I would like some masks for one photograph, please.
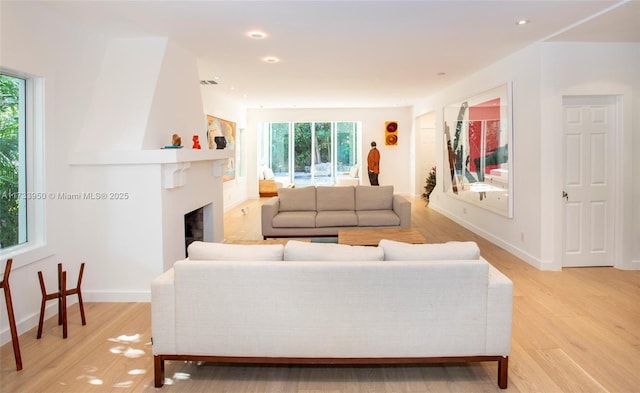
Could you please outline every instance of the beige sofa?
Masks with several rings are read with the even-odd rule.
[[[261,206],[261,221],[263,238],[284,237],[306,237],[337,236],[339,229],[384,227],[388,228],[409,228],[411,224],[411,203],[402,196],[394,194],[393,186],[355,186],[333,187],[324,186],[289,189],[279,189],[277,197],[272,198]]]
[[[151,287],[152,337],[156,388],[165,384],[165,360],[218,362],[332,364],[406,364],[498,361],[498,386],[506,389],[511,336],[513,285],[510,280],[481,257],[477,246],[471,242],[415,245],[383,240],[378,247],[371,247],[289,241],[286,245],[240,245],[194,242],[188,248],[189,258],[175,263],[174,267],[153,280]]]

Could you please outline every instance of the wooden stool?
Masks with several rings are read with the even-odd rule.
[[[67,339],[67,296],[77,294],[79,306],[81,314],[82,325],[86,325],[86,320],[85,316],[81,291],[81,285],[85,263],[81,264],[77,285],[77,288],[67,289],[67,272],[62,270],[62,264],[58,263],[58,291],[47,294],[45,286],[42,271],[37,272],[39,279],[42,295],[41,309],[37,335],[37,339],[41,339],[44,320],[46,301],[58,299],[58,325],[63,325],[63,338]]]
[[[6,263],[3,279],[0,283],[0,287],[4,290],[5,299],[8,316],[13,347],[17,371],[22,370],[22,362],[18,337],[13,307],[9,281],[9,277],[12,264],[12,259],[8,259]]]

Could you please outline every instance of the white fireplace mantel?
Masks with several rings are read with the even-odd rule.
[[[129,151],[98,151],[76,152],[70,160],[69,165],[134,165],[157,164],[170,164],[201,161],[224,160],[234,157],[234,149],[198,149],[182,148],[180,149],[135,150]]]
[[[142,150],[138,151],[119,151],[77,152],[70,161],[70,165],[81,166],[143,165],[161,165],[163,176],[163,188],[171,189],[184,186],[187,181],[187,171],[193,162],[213,161],[213,177],[220,177],[224,172],[223,168],[227,159],[234,157],[234,150],[230,149],[211,150],[181,148],[177,149]]]
[[[185,257],[184,214],[202,206],[211,205],[211,210],[206,223],[212,229],[207,241],[220,242],[224,241],[224,188],[223,175],[229,159],[235,157],[234,149],[182,149],[123,151],[77,152],[68,159],[73,179],[73,192],[95,191],[126,195],[125,199],[114,199],[78,201],[74,211],[82,222],[99,222],[103,251],[97,258],[104,260],[104,270],[110,269],[115,260],[126,272],[132,268],[144,280],[150,280],[156,275],[170,268],[175,261]],[[86,243],[95,242],[95,233],[80,233],[80,237],[86,236]]]

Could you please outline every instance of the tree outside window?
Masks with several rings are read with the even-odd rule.
[[[21,186],[20,176],[25,170],[20,166],[24,164],[24,153],[21,149],[20,135],[24,127],[25,80],[6,75],[0,74],[0,248],[6,248],[22,243],[26,241],[26,228],[20,223],[26,221],[20,217],[27,214],[24,210],[26,196]]]

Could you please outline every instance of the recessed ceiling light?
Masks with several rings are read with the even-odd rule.
[[[279,62],[281,60],[278,58],[273,56],[269,56],[262,59],[266,62],[272,64]]]
[[[515,23],[518,25],[524,25],[530,23],[530,20],[523,19],[518,21]]]
[[[253,39],[263,39],[267,37],[266,33],[259,31],[252,31],[246,34]]]

